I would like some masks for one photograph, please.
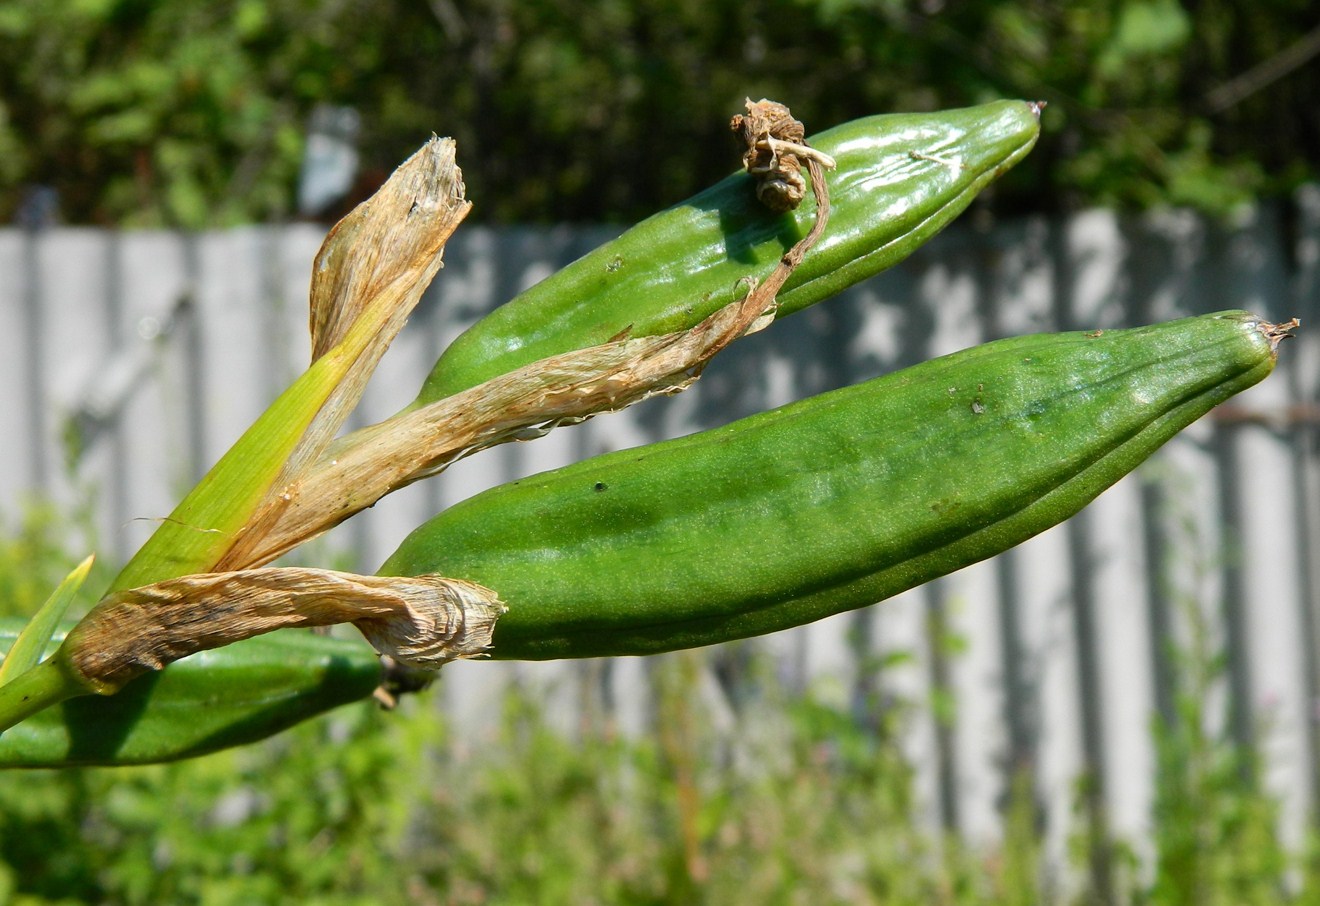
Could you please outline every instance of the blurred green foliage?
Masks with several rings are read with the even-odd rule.
[[[1320,51],[1320,10],[1306,0],[1253,3],[1246,0],[1117,0],[1077,3],[916,0],[590,0],[520,3],[509,0],[335,0],[224,0],[200,5],[184,0],[6,0],[0,14],[0,221],[14,215],[26,185],[56,186],[65,221],[196,227],[289,216],[309,113],[319,101],[355,107],[363,116],[364,193],[433,132],[456,136],[476,218],[492,221],[632,221],[694,192],[733,169],[737,158],[726,124],[747,96],[785,100],[814,130],[875,112],[960,106],[1008,96],[1047,100],[1044,143],[998,192],[1004,208],[1056,209],[1097,202],[1139,207],[1176,202],[1219,212],[1255,195],[1280,193],[1320,172],[1320,85],[1313,56]]]
[[[168,766],[10,773],[0,785],[0,903],[218,904],[530,903],[635,904],[749,903],[930,905],[1099,903],[1084,873],[1086,839],[1080,838],[1072,880],[1044,860],[1039,818],[1026,776],[1006,794],[1003,839],[975,847],[917,821],[916,773],[903,741],[915,703],[873,703],[869,728],[827,694],[789,695],[766,673],[733,730],[717,728],[698,686],[703,652],[655,658],[657,730],[631,738],[598,714],[569,732],[551,725],[546,690],[509,689],[499,721],[479,737],[457,735],[425,696],[388,715],[364,702],[255,746]],[[1202,737],[1198,756],[1165,741],[1152,826],[1155,862],[1143,867],[1132,853],[1111,892],[1116,902],[1165,906],[1311,903],[1320,892],[1315,866],[1287,849],[1275,826],[1273,802],[1230,770],[1199,775],[1186,757],[1233,763],[1226,744]]]

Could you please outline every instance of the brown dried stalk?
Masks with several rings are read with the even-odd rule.
[[[451,660],[481,655],[489,646],[495,621],[504,608],[492,591],[473,583],[436,577],[372,577],[311,568],[269,568],[237,572],[188,576],[114,594],[96,606],[93,619],[81,621],[66,641],[69,663],[85,686],[105,694],[116,691],[132,678],[190,654],[282,628],[324,626],[354,622],[377,650],[407,664],[434,669]]]

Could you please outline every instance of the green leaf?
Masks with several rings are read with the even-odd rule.
[[[95,559],[94,555],[90,555],[68,574],[24,628],[0,665],[0,687],[38,664],[59,622],[63,617],[70,603],[85,580]]]
[[[85,580],[95,556],[89,556],[64,579],[25,627],[0,665],[0,732],[37,712],[69,698],[89,692],[55,657],[40,663],[41,657],[70,602]]]

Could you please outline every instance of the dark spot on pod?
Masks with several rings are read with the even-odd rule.
[[[594,485],[594,491],[601,492],[607,489],[608,486],[603,482],[598,481]]]

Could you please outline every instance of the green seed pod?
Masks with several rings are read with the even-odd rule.
[[[647,219],[494,310],[454,341],[435,364],[414,406],[435,401],[545,357],[603,343],[625,331],[634,336],[650,336],[690,327],[746,292],[740,281],[767,275],[781,256],[811,229],[817,208],[813,198],[786,214],[769,211],[757,201],[750,176],[740,172],[681,203]],[[1027,154],[1039,134],[1039,103],[1001,101],[976,107],[935,113],[880,115],[853,121],[811,137],[811,146],[833,157],[838,167],[826,174],[831,204],[829,226],[778,295],[778,317],[801,310],[899,262],[947,225],[982,189]]]
[[[715,643],[784,629],[878,601],[1012,547],[1073,515],[1192,421],[1271,372],[1282,330],[1243,312],[1227,312],[1136,329],[1037,335],[996,341],[695,435],[598,457],[486,491],[455,506],[414,531],[381,568],[384,575],[441,574],[489,586],[509,606],[495,630],[492,657],[529,659],[641,654]]]
[[[373,650],[365,644],[310,634],[304,630],[283,630],[183,658],[159,672],[139,677],[114,696],[81,696],[33,715],[0,735],[0,767],[55,767],[81,765],[121,765],[159,762],[197,756],[259,740],[341,705],[371,696],[382,678],[381,662]],[[7,651],[22,628],[22,621],[0,622],[0,650]],[[63,639],[63,631],[52,640],[51,649]]]

